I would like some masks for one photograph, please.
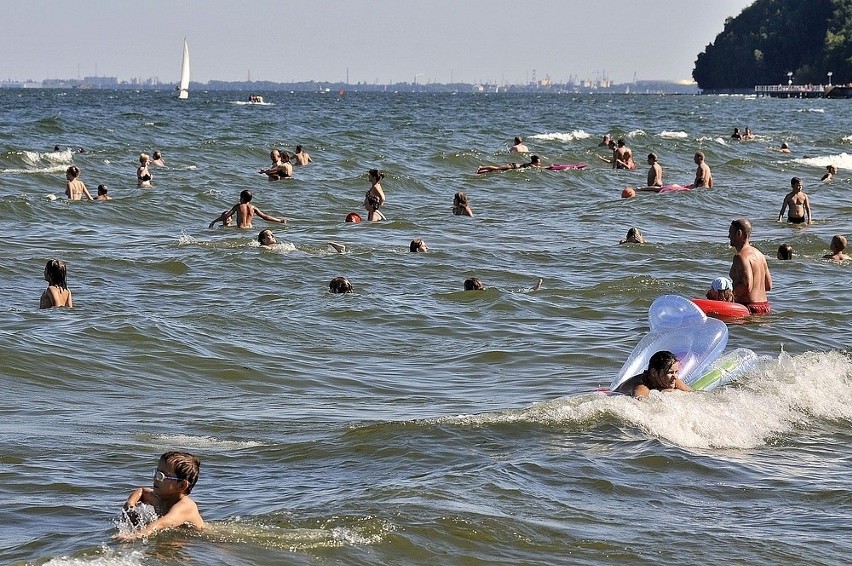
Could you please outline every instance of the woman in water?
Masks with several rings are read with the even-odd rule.
[[[372,196],[376,198],[378,203],[377,210],[384,204],[386,199],[380,181],[384,178],[384,174],[380,171],[376,169],[370,169],[368,175],[371,186],[365,195],[365,206],[368,199]]]
[[[87,200],[93,200],[93,198],[87,189],[85,185],[79,178],[81,172],[79,168],[75,166],[72,166],[67,169],[66,174],[67,183],[66,184],[66,196],[71,200],[81,200],[85,196]]]
[[[44,272],[44,279],[48,282],[49,286],[41,295],[39,307],[41,309],[57,307],[65,307],[72,308],[73,306],[71,293],[66,284],[66,262],[54,259],[47,262]]]
[[[632,377],[618,387],[615,392],[633,396],[639,398],[649,397],[651,390],[666,391],[678,390],[687,391],[693,390],[678,377],[679,363],[675,355],[669,351],[658,351],[650,357],[647,371]]]
[[[148,168],[150,158],[148,154],[142,153],[139,157],[140,165],[137,169],[137,187],[142,188],[151,188],[152,186],[151,182],[152,176]]]

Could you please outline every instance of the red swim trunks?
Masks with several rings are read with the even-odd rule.
[[[771,314],[771,306],[769,302],[755,302],[751,303],[741,303],[749,309],[750,313],[755,314]]]

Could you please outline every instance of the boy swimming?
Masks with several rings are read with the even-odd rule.
[[[158,531],[177,527],[186,526],[200,530],[204,528],[205,524],[198,511],[197,505],[189,496],[199,476],[200,460],[191,454],[183,452],[167,452],[162,455],[154,472],[152,488],[137,488],[130,495],[124,505],[125,512],[131,511],[140,503],[151,505],[154,509],[158,518],[137,531],[130,533],[116,535],[112,538],[123,541],[129,541],[148,536]]]

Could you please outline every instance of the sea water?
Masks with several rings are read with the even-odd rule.
[[[0,403],[0,562],[7,564],[457,564],[840,563],[848,560],[852,402],[850,330],[852,263],[822,260],[833,234],[851,235],[852,129],[848,101],[696,96],[261,92],[268,105],[241,105],[242,93],[194,91],[181,102],[171,92],[0,90],[0,169],[2,388]],[[600,395],[648,328],[647,309],[658,295],[703,296],[713,278],[727,273],[733,253],[726,236],[730,220],[751,218],[754,244],[770,258],[773,315],[730,326],[729,348],[746,347],[767,358],[736,384],[707,394],[661,394],[644,401]],[[131,544],[111,540],[122,529],[121,506],[133,487],[148,485],[159,455],[168,450],[190,450],[203,462],[193,496],[210,528],[204,533],[173,531]],[[692,182],[695,151],[703,151],[715,177],[715,189],[620,199],[623,187],[644,185],[646,154],[658,154],[668,183]],[[475,176],[476,166],[522,160],[506,152],[516,134],[546,163],[589,163],[585,171],[524,170]],[[37,310],[45,262],[53,257],[66,260],[74,309]],[[256,222],[252,231],[206,226],[237,202],[243,188],[254,191],[254,205],[288,224]],[[361,209],[371,167],[385,171],[386,222],[346,224],[345,214]],[[272,148],[292,149],[300,143],[315,161],[287,181],[270,182],[260,173]],[[802,177],[816,220],[810,227],[775,222],[792,176]],[[609,169],[597,144],[605,132],[626,140],[640,166],[634,173]],[[104,182],[113,201],[69,202],[63,198],[65,168],[77,165],[91,193]],[[162,150],[168,168],[153,168],[153,189],[135,188],[138,155]],[[452,197],[466,191],[475,217],[452,216]],[[355,294],[331,295],[327,283],[338,275],[351,279]],[[631,225],[642,229],[647,245],[617,246]],[[257,231],[269,227],[281,243],[269,249],[257,245]],[[758,138],[742,143],[729,138],[734,127],[750,127]],[[483,292],[464,292],[462,282],[475,275],[486,284]],[[841,170],[831,185],[818,182],[829,163]],[[774,259],[781,243],[794,246],[793,261]],[[429,253],[408,253],[410,239],[424,238]],[[327,242],[344,243],[347,252],[338,254]],[[791,155],[769,150],[788,142]]]

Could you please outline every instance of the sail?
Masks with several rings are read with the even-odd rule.
[[[184,39],[183,54],[181,69],[181,76],[179,90],[179,99],[188,99],[188,92],[190,76],[190,65],[187,41]]]

